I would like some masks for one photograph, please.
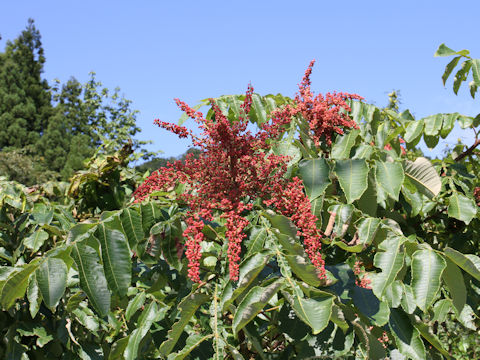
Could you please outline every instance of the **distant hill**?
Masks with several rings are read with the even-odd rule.
[[[170,157],[166,158],[158,157],[144,163],[135,167],[136,170],[143,173],[148,170],[151,172],[163,167],[167,166],[168,162],[173,162],[177,160],[181,160],[182,161],[186,158],[188,154],[193,153],[196,158],[201,151],[195,148],[189,148],[185,153],[178,157]]]

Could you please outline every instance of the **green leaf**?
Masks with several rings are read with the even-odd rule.
[[[352,298],[355,306],[360,310],[362,314],[369,318],[372,322],[378,326],[384,326],[388,322],[390,314],[390,309],[387,303],[380,301],[374,294],[371,289],[368,289],[357,286],[355,286],[353,290],[353,294]]]
[[[381,269],[382,272],[375,274],[370,274],[372,285],[372,289],[376,296],[380,299],[382,298],[388,285],[389,285],[394,281],[404,262],[404,252],[400,249],[406,238],[400,236],[391,236],[379,244],[378,248],[384,252],[377,252],[374,258],[374,266]]]
[[[235,312],[232,324],[232,330],[235,335],[247,324],[255,318],[261,311],[272,297],[284,286],[284,279],[278,279],[266,287],[258,286],[253,287],[242,300],[238,306]]]
[[[159,349],[160,353],[164,356],[166,356],[171,353],[173,349],[184,329],[200,305],[201,305],[211,299],[208,295],[200,293],[192,293],[183,298],[178,307],[180,311],[180,318],[171,328],[168,332],[168,339],[164,341],[161,345]]]
[[[47,258],[36,271],[36,279],[45,304],[49,308],[53,310],[64,293],[67,285],[67,274],[68,270],[64,261],[57,258]]]
[[[377,218],[368,217],[360,220],[358,223],[357,227],[358,241],[362,248],[363,249],[372,243],[381,222],[381,220]]]
[[[32,319],[34,319],[39,310],[41,303],[42,299],[41,294],[38,287],[35,274],[30,275],[29,283],[27,289],[27,297],[29,304],[29,311],[31,315]]]
[[[374,174],[370,174],[368,177],[368,185],[367,190],[363,193],[361,197],[357,202],[357,208],[366,214],[375,217],[377,214],[378,204],[377,206],[377,201],[372,201],[372,198],[375,199],[377,198],[377,184],[375,183]]]
[[[128,343],[125,349],[124,354],[125,360],[134,360],[138,359],[138,350],[140,342],[150,329],[153,322],[157,321],[162,314],[159,310],[155,302],[153,300],[145,309],[140,317],[136,327],[129,336]]]
[[[165,224],[163,228],[162,239],[161,237],[160,245],[164,259],[166,260],[168,264],[177,270],[181,270],[181,262],[178,255],[178,250],[177,245],[182,243],[183,236],[183,232],[180,221],[177,218],[177,221]]]
[[[275,213],[269,211],[264,213],[265,218],[267,218],[271,225],[277,233],[283,234],[294,239],[298,239],[297,232],[297,228],[290,219],[283,215],[279,215]]]
[[[90,308],[86,307],[82,304],[71,312],[75,315],[76,320],[91,333],[95,336],[98,336],[98,331],[100,328],[100,323],[99,319]]]
[[[42,230],[37,230],[26,238],[24,240],[23,244],[33,252],[31,253],[33,253],[37,252],[44,243],[49,237],[48,233]]]
[[[367,189],[368,167],[366,161],[363,159],[356,159],[352,160],[347,160],[337,161],[335,165],[335,172],[337,176],[341,187],[346,197],[348,203],[351,203],[355,200],[359,199],[363,193]]]
[[[403,293],[404,289],[400,280],[394,280],[393,282],[386,287],[384,297],[383,295],[383,300],[386,301],[390,308],[397,308],[400,306]]]
[[[399,163],[386,162],[380,161],[376,161],[375,164],[376,164],[375,177],[378,184],[381,188],[395,200],[398,201],[399,197],[399,193],[404,179],[404,173],[402,165]]]
[[[67,236],[67,244],[73,243],[74,242],[81,241],[84,239],[89,238],[94,229],[97,225],[96,223],[82,223],[80,224],[74,225],[70,230]]]
[[[466,303],[467,296],[467,292],[462,272],[453,261],[448,258],[446,260],[446,267],[442,275],[442,277],[447,287],[452,298],[452,302],[453,306],[457,313],[457,315],[461,313]]]
[[[471,97],[474,98],[475,98],[475,95],[478,89],[478,85],[473,81],[472,80],[469,84],[470,92]]]
[[[261,96],[255,93],[253,94],[252,95],[252,105],[250,113],[250,117],[252,121],[255,121],[259,126],[267,122],[267,114],[265,108],[262,103],[261,98]]]
[[[413,327],[407,315],[402,311],[398,309],[392,309],[391,311],[389,325],[392,331],[398,348],[402,354],[407,356],[414,360],[424,360],[426,357],[425,348],[419,334],[418,330]]]
[[[48,330],[43,326],[31,323],[25,324],[21,324],[17,329],[17,333],[23,337],[27,337],[33,336],[37,337],[36,341],[36,345],[41,348],[52,340],[53,340],[53,336],[47,332]]]
[[[440,57],[456,55],[457,53],[457,52],[449,48],[443,43],[442,43],[436,51],[434,55],[434,57]]]
[[[427,117],[423,119],[425,123],[424,134],[430,136],[435,136],[438,134],[442,127],[443,119],[443,115],[441,114],[436,114]]]
[[[362,143],[356,148],[354,156],[353,155],[352,159],[370,159],[371,156],[373,152],[373,146],[369,144]]]
[[[473,123],[474,118],[472,117],[461,115],[459,115],[457,121],[461,128],[464,129],[469,128]]]
[[[442,299],[438,301],[434,305],[433,309],[433,313],[434,315],[432,319],[433,322],[437,321],[441,323],[446,321],[446,318],[452,307],[452,302],[448,299]]]
[[[79,305],[86,297],[85,293],[82,291],[80,291],[74,294],[75,295],[70,296],[66,305],[66,309],[68,312],[72,312],[79,307]]]
[[[415,316],[410,316],[410,319],[412,319],[413,325],[419,332],[422,337],[426,340],[433,346],[443,355],[448,359],[452,359],[451,358],[449,354],[444,348],[437,336],[433,333],[425,323],[421,321]]]
[[[49,208],[44,204],[40,204],[38,203],[34,205],[34,208],[31,214],[34,222],[40,225],[50,224],[53,218],[53,213],[54,215],[53,209]]]
[[[375,144],[377,148],[383,149],[386,143],[387,138],[390,131],[390,123],[384,121],[378,126],[377,131],[375,137]],[[396,114],[395,112],[395,116],[397,116]]]
[[[245,241],[245,245],[248,250],[246,256],[247,257],[251,255],[259,252],[263,250],[265,241],[269,232],[266,228],[258,226],[253,226],[250,232],[250,236]]]
[[[442,185],[440,177],[435,169],[428,159],[420,157],[413,162],[406,160],[404,164],[404,171],[406,176],[417,188],[422,194],[426,195],[430,199],[434,197],[439,194]]]
[[[125,336],[127,337],[122,338],[114,343],[113,344],[110,351],[109,355],[108,360],[123,360],[125,359],[123,355],[128,343],[129,339],[130,336]]]
[[[462,325],[468,329],[475,331],[477,331],[477,327],[475,321],[478,317],[474,312],[472,308],[469,304],[465,304],[465,305],[462,311],[458,316],[457,314],[457,319]]]
[[[101,245],[101,249],[102,257],[106,278],[110,289],[116,294],[124,297],[131,282],[131,278],[132,266],[130,258],[130,253],[127,241],[124,235],[120,231],[108,229],[104,223],[100,223],[95,233],[95,234]]]
[[[411,285],[417,306],[423,311],[426,312],[433,302],[438,291],[439,291],[441,282],[440,281],[442,273],[446,266],[446,263],[442,256],[430,249],[423,250],[418,250],[413,254],[411,266],[412,272],[412,281]]]
[[[402,308],[404,309],[406,313],[411,314],[415,311],[416,307],[415,299],[413,293],[411,286],[406,284],[402,283],[403,289],[403,293],[401,301]]]
[[[350,152],[355,143],[357,138],[361,131],[357,129],[356,130],[352,130],[346,134],[342,135],[343,136],[338,136],[336,142],[332,145],[331,158],[339,160],[342,159],[350,159]]]
[[[150,232],[151,227],[160,220],[164,220],[162,214],[160,210],[153,201],[149,201],[149,202],[140,206],[141,212],[142,225],[144,233],[146,237]]]
[[[144,235],[142,225],[142,220],[140,214],[135,209],[131,208],[125,208],[120,214],[120,218],[125,234],[127,237],[130,246],[133,250],[136,245],[142,242],[144,238]]]
[[[440,137],[439,135],[433,136],[431,136],[424,134],[424,138],[423,138],[425,143],[429,149],[433,149],[438,145]]]
[[[125,313],[125,317],[126,321],[129,321],[132,316],[143,306],[146,298],[146,295],[144,291],[139,291],[141,292],[137,293],[135,297],[130,300],[127,306]]]
[[[330,168],[328,164],[325,159],[321,158],[315,159],[306,159],[302,160],[299,164],[299,173],[304,185],[306,193],[308,197],[311,201],[323,194],[325,190],[330,183],[331,182],[329,176]]]
[[[453,70],[457,65],[459,61],[461,58],[461,56],[457,56],[447,64],[443,75],[442,76],[443,85],[445,86],[447,80]]]
[[[334,297],[330,294],[325,292],[317,291],[314,297],[308,298],[303,298],[299,296],[288,296],[287,299],[295,312],[300,319],[312,328],[314,334],[318,334],[328,325],[331,314],[334,301]],[[295,288],[293,293],[296,293]]]
[[[314,265],[309,261],[306,252],[303,256],[297,255],[284,255],[293,272],[303,281],[308,284],[316,287],[320,285],[321,281],[318,276],[318,273]]]
[[[8,310],[9,308],[13,306],[16,300],[24,297],[28,284],[31,274],[40,266],[39,259],[33,261],[27,265],[20,271],[11,273],[3,285],[0,296],[0,303],[4,309]]]
[[[453,87],[454,92],[457,96],[459,88],[462,82],[466,81],[467,77],[468,74],[472,65],[472,64],[471,60],[467,60],[462,63],[460,70],[458,70],[455,76],[453,86]]]
[[[235,299],[244,292],[266,265],[270,259],[271,255],[269,252],[259,252],[243,260],[239,267],[239,278],[237,282],[229,281],[223,291],[221,296],[220,307],[225,311],[227,310],[230,304],[232,304]]]
[[[444,251],[445,255],[449,257],[455,264],[471,275],[476,279],[480,281],[480,259],[477,255],[467,254],[465,255],[447,246]]]
[[[167,359],[170,360],[182,360],[186,358],[191,352],[203,342],[213,337],[213,334],[206,335],[196,334],[192,334],[187,338],[186,343],[182,350],[176,353],[173,353],[169,355]]]
[[[413,121],[411,122],[407,125],[406,130],[404,137],[405,142],[408,143],[413,143],[418,139],[420,138],[423,132],[424,124],[425,124],[424,119],[419,119],[421,120]]]
[[[72,256],[78,268],[81,289],[85,291],[90,302],[97,313],[102,317],[106,316],[110,309],[110,296],[104,271],[100,263],[100,259],[95,249],[88,245],[82,242],[77,242],[72,245]]]
[[[480,86],[480,59],[473,59],[471,60],[472,66],[472,72],[473,80],[476,86]]]
[[[415,191],[411,191],[404,185],[403,185],[401,190],[404,197],[407,202],[407,203],[411,205],[411,209],[412,210],[408,209],[407,210],[412,218],[418,215],[422,209],[423,205],[423,201],[422,196],[419,192]]]
[[[477,210],[477,206],[474,200],[465,196],[454,191],[448,199],[449,204],[448,207],[448,215],[464,222],[468,225],[472,219],[476,216]]]
[[[452,113],[448,114],[443,114],[443,123],[441,133],[442,138],[446,138],[453,128],[454,128],[455,122],[459,116],[459,114],[457,113]]]

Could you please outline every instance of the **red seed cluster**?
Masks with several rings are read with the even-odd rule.
[[[477,200],[477,205],[480,206],[480,187],[475,187],[473,194],[475,198],[476,202]]]
[[[310,77],[315,60],[312,60],[307,69],[299,88],[299,93],[296,95],[294,105],[287,105],[281,109],[272,112],[272,124],[263,127],[274,137],[279,135],[283,126],[289,123],[294,116],[302,116],[309,124],[312,139],[318,147],[322,141],[329,146],[332,144],[332,137],[334,133],[343,134],[345,128],[358,128],[357,124],[346,113],[352,111],[346,101],[350,99],[364,99],[358,95],[345,93],[328,93],[324,96],[319,93],[315,98],[310,88],[311,83]]]
[[[254,201],[260,199],[265,206],[273,208],[291,219],[298,229],[298,235],[302,237],[306,252],[317,270],[320,278],[325,276],[324,261],[321,254],[321,234],[316,225],[316,218],[312,213],[310,203],[304,192],[302,181],[297,177],[285,179],[288,157],[272,154],[270,150],[281,130],[282,126],[291,121],[292,116],[300,114],[311,123],[311,129],[317,142],[322,135],[330,145],[332,132],[343,133],[339,126],[350,127],[356,126],[343,112],[350,110],[344,100],[358,98],[358,96],[345,94],[311,97],[309,76],[313,65],[312,61],[306,72],[300,87],[300,96],[295,97],[295,107],[289,106],[273,114],[271,123],[267,123],[254,135],[247,130],[248,118],[252,102],[253,89],[249,84],[238,121],[230,122],[214,101],[210,100],[214,116],[210,119],[204,118],[203,114],[177,99],[176,103],[188,116],[197,122],[203,133],[198,137],[184,127],[156,120],[156,124],[182,137],[190,137],[194,146],[201,151],[196,159],[191,153],[183,162],[177,161],[155,172],[135,191],[134,196],[137,202],[144,200],[154,191],[171,189],[176,183],[186,184],[185,191],[179,196],[189,207],[186,221],[187,227],[184,232],[186,253],[189,263],[188,275],[192,281],[200,282],[199,264],[201,257],[201,242],[205,239],[202,230],[204,225],[203,220],[213,221],[215,215],[225,220],[229,272],[231,280],[238,280],[242,241],[247,235],[243,232],[249,221],[243,216],[253,208]]]
[[[356,280],[356,285],[363,288],[370,289],[371,289],[371,280],[366,277],[366,273],[364,269],[363,268],[363,263],[359,260],[355,262],[353,272],[354,270],[354,274],[358,277]]]

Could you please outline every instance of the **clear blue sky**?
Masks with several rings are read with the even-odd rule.
[[[317,59],[312,78],[312,87],[316,92],[341,91],[356,93],[379,106],[387,103],[387,93],[393,89],[401,90],[402,109],[409,108],[417,118],[439,112],[458,112],[468,115],[480,114],[480,99],[472,100],[465,85],[455,97],[449,82],[445,89],[440,79],[448,59],[432,57],[441,42],[456,50],[468,48],[473,57],[480,58],[479,26],[480,1],[328,1],[250,1],[75,1],[4,0],[0,6],[0,52],[8,39],[14,39],[25,27],[30,16],[41,33],[47,60],[44,76],[50,81],[56,78],[66,82],[72,75],[84,83],[91,69],[97,73],[97,78],[110,88],[118,87],[140,112],[138,123],[143,130],[139,138],[154,140],[153,150],[163,150],[165,156],[177,156],[186,151],[188,143],[152,125],[155,118],[176,122],[181,115],[172,99],[178,97],[192,105],[205,98],[244,92],[250,81],[259,94],[278,93],[293,97],[309,60]],[[451,144],[459,136],[471,137],[457,132],[448,140]]]

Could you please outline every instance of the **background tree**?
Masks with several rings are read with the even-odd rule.
[[[49,117],[52,115],[53,108],[51,102],[51,97],[47,81],[41,78],[45,59],[39,31],[35,28],[33,20],[29,19],[27,27],[13,43],[8,40],[4,54],[0,54],[0,130],[0,150],[9,147],[20,148],[36,143],[47,127]]]
[[[56,80],[51,88],[46,80],[41,78],[45,58],[39,31],[35,28],[33,20],[30,19],[27,27],[15,41],[8,42],[4,53],[0,53],[0,150],[4,153],[0,158],[0,167],[9,178],[31,185],[45,180],[46,168],[50,178],[67,180],[76,171],[85,167],[85,161],[90,158],[98,147],[102,145],[101,151],[105,153],[115,153],[141,130],[135,125],[138,111],[131,108],[132,102],[121,95],[118,87],[113,92],[102,85],[91,71],[89,80],[83,85],[73,77],[63,85]],[[148,142],[133,139],[133,149],[137,150],[134,157],[147,159],[153,154],[140,148]],[[28,162],[30,168],[38,170],[24,172],[17,169],[25,169]],[[17,160],[21,163],[10,163]]]

